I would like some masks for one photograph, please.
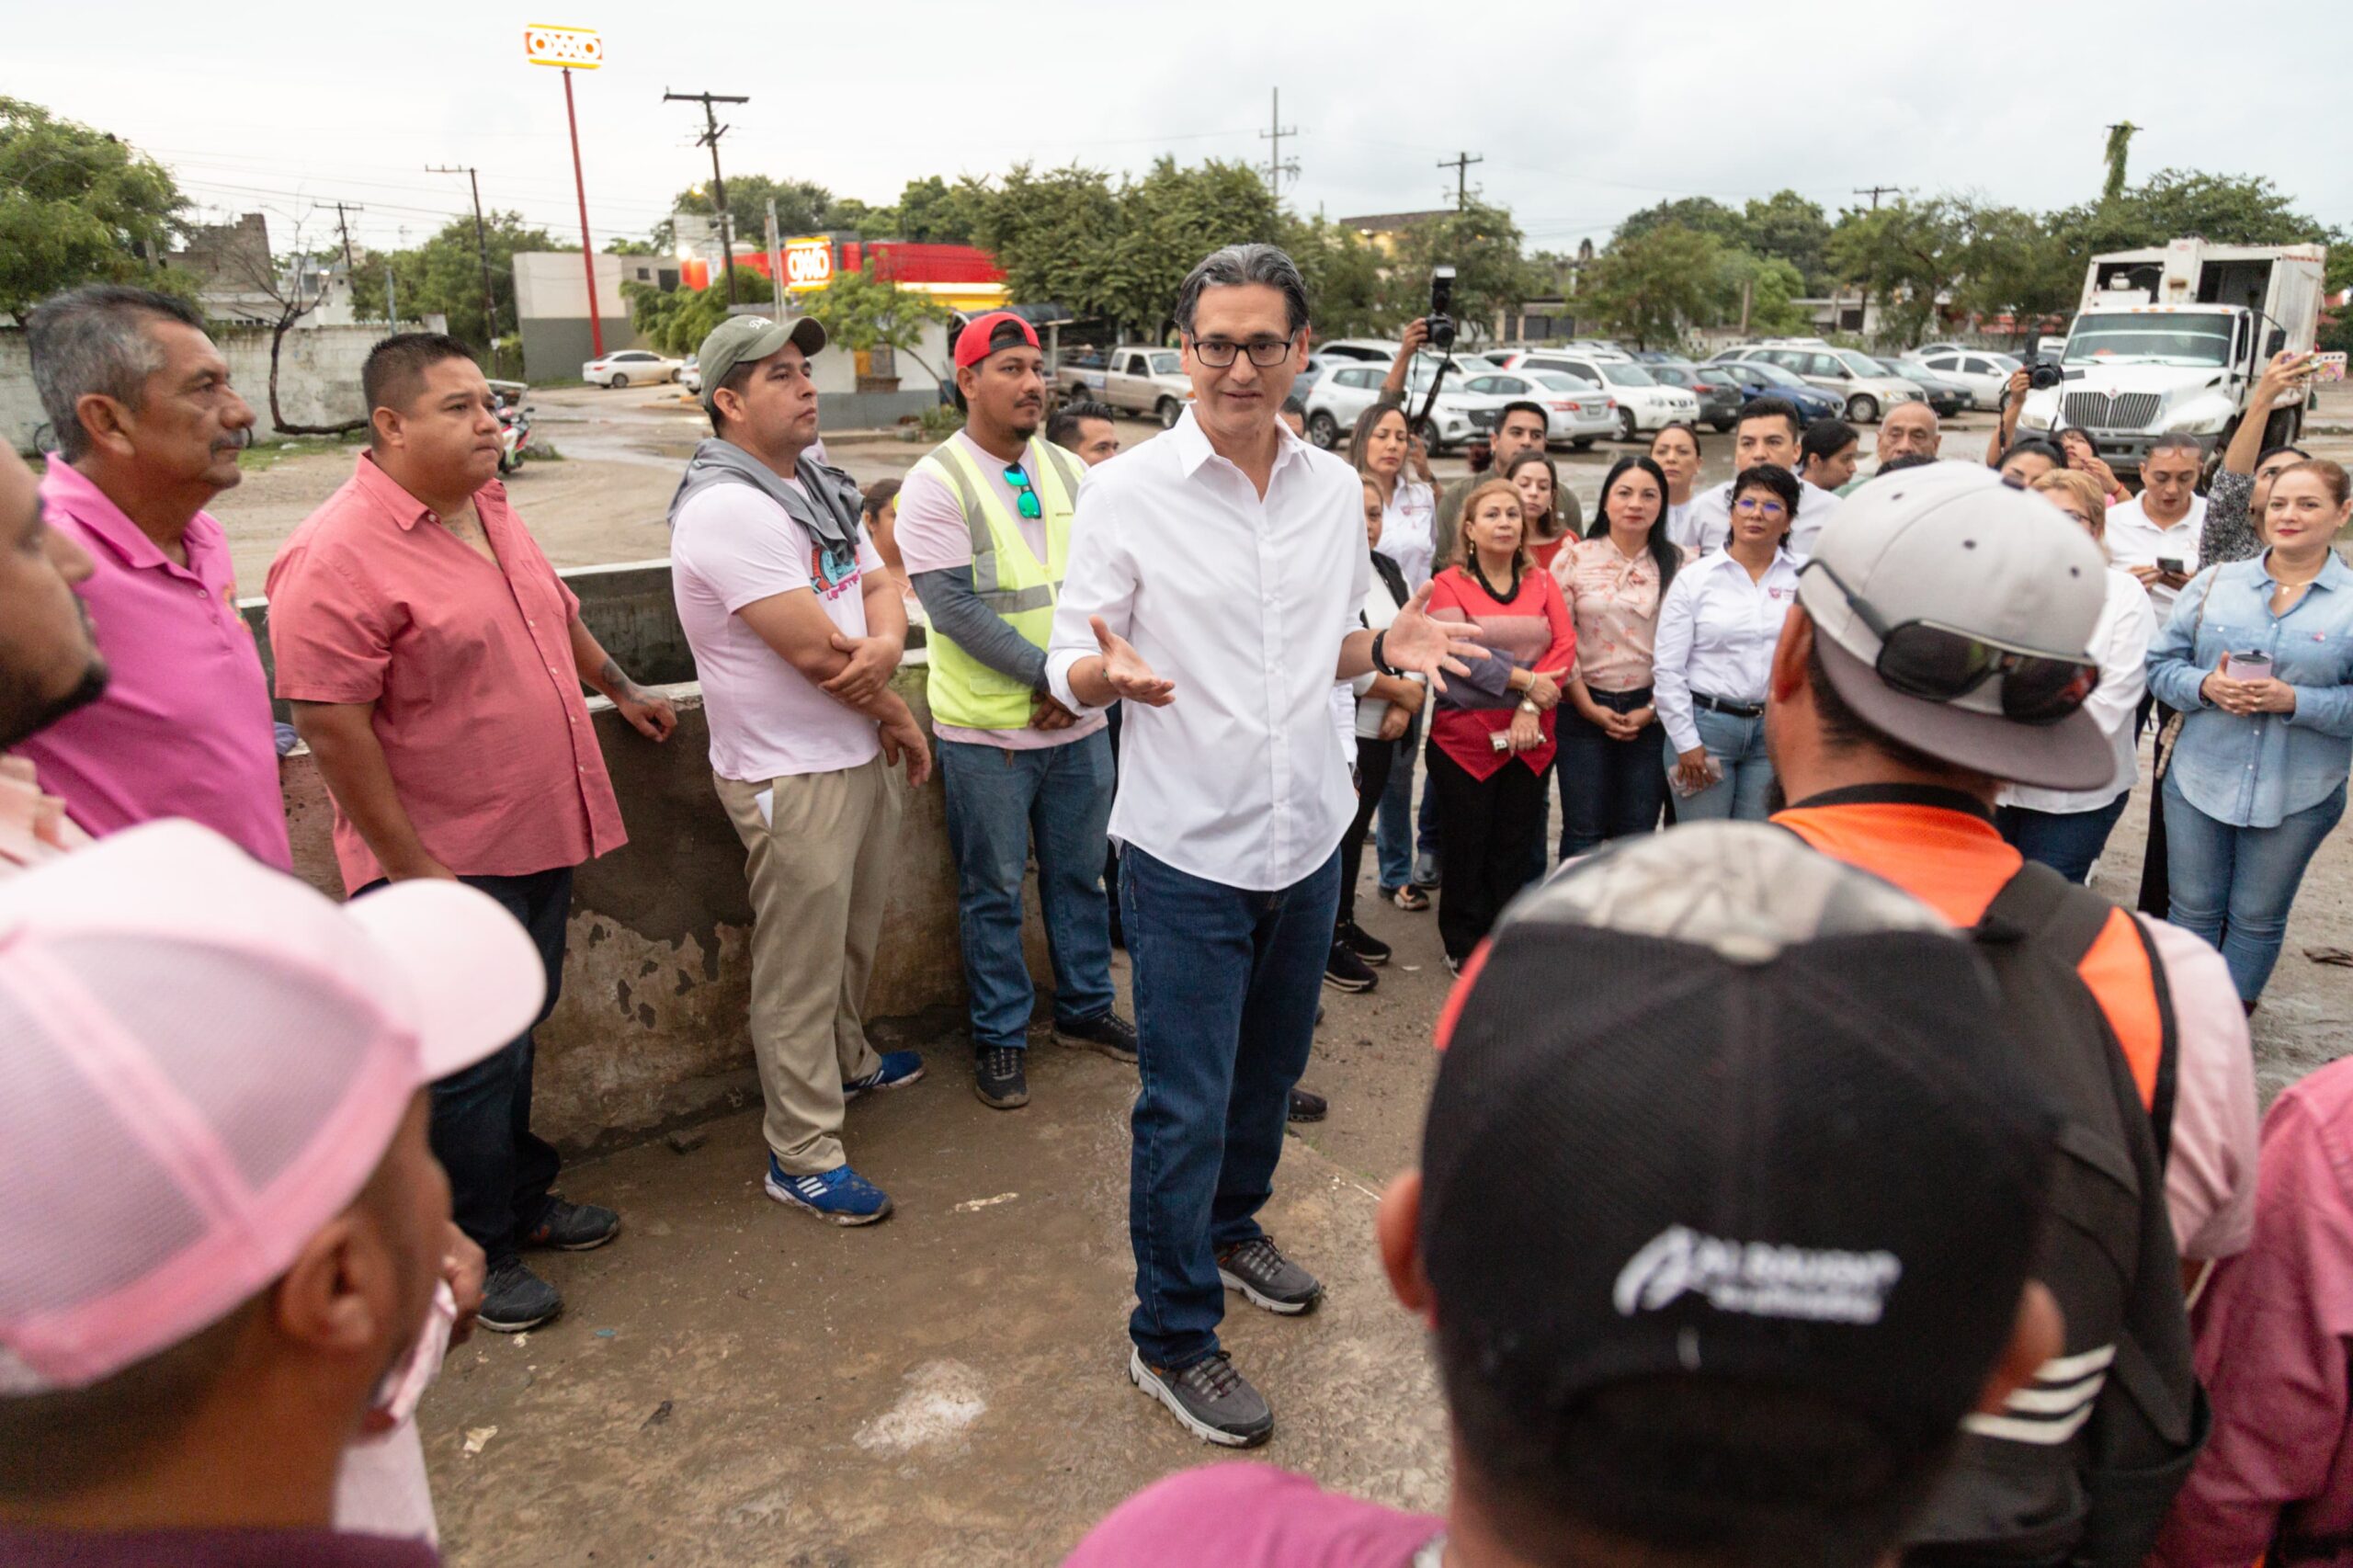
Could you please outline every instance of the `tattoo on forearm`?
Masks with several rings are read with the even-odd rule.
[[[642,700],[642,693],[611,656],[607,655],[599,672],[599,678],[606,687],[608,695],[616,701],[632,701]]]

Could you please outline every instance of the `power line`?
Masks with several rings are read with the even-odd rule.
[[[729,305],[736,303],[735,278],[725,188],[720,165],[719,141],[728,129],[717,122],[713,106],[718,103],[742,104],[748,102],[748,97],[715,95],[708,92],[678,95],[665,90],[663,101],[699,101],[705,109],[707,131],[698,142],[709,146],[711,155],[713,187]]]
[[[1464,151],[1452,159],[1440,161],[1437,166],[1441,169],[1451,167],[1456,170],[1458,177],[1458,213],[1467,210],[1467,170],[1470,165],[1485,162],[1483,155],[1474,156]]]
[[[1279,204],[1281,194],[1281,182],[1286,174],[1296,179],[1301,170],[1296,159],[1287,162],[1282,159],[1280,151],[1283,138],[1298,136],[1297,127],[1284,128],[1279,112],[1279,90],[1278,86],[1273,90],[1270,129],[1259,133],[1260,139],[1270,142],[1270,153],[1267,172],[1270,192]]]

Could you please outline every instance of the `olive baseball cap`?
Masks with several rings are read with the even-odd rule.
[[[765,359],[789,344],[799,347],[805,356],[813,356],[824,348],[828,340],[824,327],[813,316],[800,316],[783,324],[762,315],[732,316],[712,329],[701,344],[697,356],[700,384],[700,400],[707,411],[720,383],[739,365]]]
[[[2028,723],[2005,716],[1998,682],[1989,681],[1952,701],[1931,701],[1893,689],[1877,673],[1881,643],[1847,596],[1865,600],[1889,628],[1922,620],[2006,648],[2034,650],[2059,658],[2085,660],[2109,591],[2107,560],[2083,528],[2055,506],[1974,464],[1941,462],[1872,480],[1840,506],[1819,535],[1800,580],[1799,600],[1814,623],[1816,649],[1837,693],[1869,725],[1930,756],[2010,782],[2069,791],[2107,785],[2117,774],[2113,746],[2091,713],[2079,708],[2054,723]]]

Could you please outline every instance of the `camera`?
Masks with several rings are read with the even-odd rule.
[[[1433,268],[1430,288],[1430,302],[1427,315],[1429,346],[1442,353],[1449,351],[1456,341],[1457,324],[1451,315],[1451,298],[1456,271],[1452,266],[1439,266]]]
[[[2063,371],[2059,362],[2046,358],[2039,357],[2027,361],[2029,390],[2046,390],[2060,386],[2063,379]]]

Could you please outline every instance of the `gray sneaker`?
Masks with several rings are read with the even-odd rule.
[[[1165,1404],[1186,1428],[1205,1441],[1225,1447],[1250,1448],[1265,1443],[1272,1433],[1273,1418],[1268,1403],[1232,1364],[1230,1354],[1221,1350],[1176,1372],[1155,1368],[1144,1361],[1140,1349],[1131,1349],[1129,1375],[1138,1389]]]
[[[1220,1278],[1227,1289],[1240,1291],[1252,1303],[1278,1314],[1297,1315],[1311,1312],[1322,1299],[1323,1288],[1313,1276],[1283,1256],[1271,1238],[1262,1235],[1222,1251],[1217,1256]]]

